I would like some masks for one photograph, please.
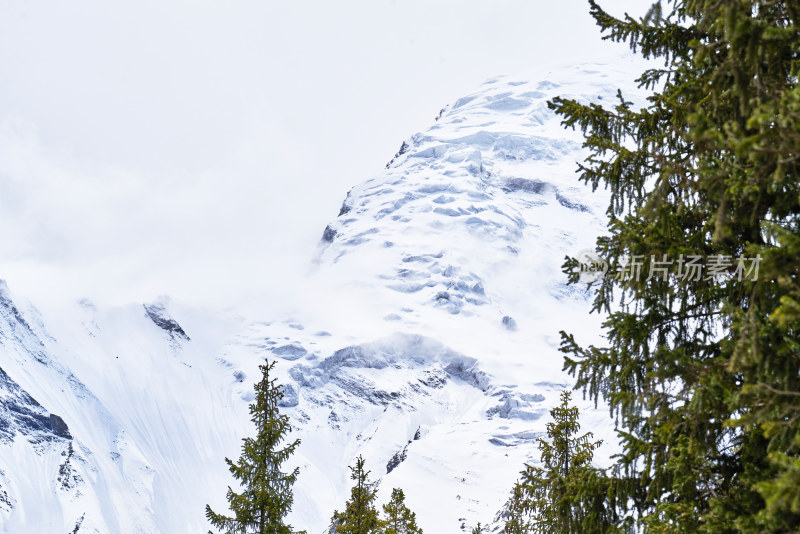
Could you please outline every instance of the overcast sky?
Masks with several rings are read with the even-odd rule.
[[[348,188],[380,171],[406,137],[429,126],[440,108],[475,89],[485,79],[500,74],[544,75],[557,65],[626,61],[626,46],[602,42],[583,0],[466,0],[256,1],[140,0],[133,2],[0,0],[0,276],[21,292],[38,298],[86,296],[113,301],[148,300],[161,294],[201,303],[234,301],[242,295],[285,285],[306,271],[324,226],[336,215]],[[604,1],[612,13],[640,13],[646,2]]]

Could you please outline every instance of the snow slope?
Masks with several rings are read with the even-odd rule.
[[[594,194],[575,180],[575,161],[583,158],[578,134],[563,130],[545,102],[559,95],[601,102],[613,101],[617,86],[629,86],[632,76],[600,66],[582,66],[529,81],[497,77],[444,109],[431,128],[408,139],[383,171],[349,191],[338,216],[325,228],[307,284],[295,289],[292,316],[252,317],[231,312],[198,310],[167,300],[107,308],[85,301],[34,306],[0,286],[0,532],[188,533],[207,530],[203,505],[225,510],[225,488],[230,482],[223,458],[238,456],[241,437],[252,434],[246,410],[262,359],[277,359],[279,376],[287,388],[284,404],[302,444],[292,461],[301,467],[291,519],[295,527],[323,533],[335,508],[342,508],[350,488],[347,467],[362,453],[385,502],[393,487],[402,487],[425,532],[441,534],[460,532],[479,522],[493,524],[524,461],[537,461],[536,438],[543,435],[549,411],[570,379],[562,374],[558,332],[565,328],[590,341],[599,333],[599,319],[587,316],[589,294],[581,288],[564,286],[563,257],[589,247],[603,228],[604,194]],[[578,402],[584,409],[584,425],[607,439],[613,435],[606,413]]]

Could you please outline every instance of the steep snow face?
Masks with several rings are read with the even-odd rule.
[[[198,467],[218,461],[225,444],[230,448],[245,431],[244,422],[227,397],[227,381],[214,360],[203,357],[193,363],[194,347],[177,346],[163,305],[160,312],[165,325],[159,325],[141,305],[101,312],[85,301],[67,308],[47,322],[48,330],[34,308],[17,305],[3,282],[0,286],[0,338],[3,370],[0,374],[0,406],[5,430],[0,437],[0,497],[0,523],[4,533],[46,532],[190,532],[204,527],[199,500],[199,490],[210,478]],[[191,505],[186,507],[183,496],[188,494]]]
[[[338,216],[325,228],[312,273],[297,295],[293,316],[244,318],[229,312],[193,310],[167,300],[118,308],[101,308],[89,302],[41,307],[41,314],[0,285],[0,532],[186,533],[207,530],[203,506],[226,510],[225,489],[231,483],[223,458],[237,458],[242,438],[252,434],[247,409],[263,358],[275,359],[285,394],[282,404],[302,442],[291,462],[301,468],[291,520],[295,527],[321,534],[335,509],[342,509],[350,488],[348,465],[362,453],[385,503],[393,487],[402,487],[424,531],[446,534],[469,530],[478,522],[496,525],[508,492],[525,462],[537,462],[536,438],[544,435],[548,412],[570,380],[562,374],[558,332],[565,328],[592,342],[599,331],[598,319],[588,317],[588,292],[564,285],[563,258],[590,246],[603,227],[604,198],[576,182],[574,162],[583,158],[579,135],[562,129],[546,102],[556,95],[600,102],[610,101],[631,76],[585,66],[532,82],[498,77],[443,110],[431,128],[406,140],[383,172],[350,190]],[[611,429],[605,411],[583,406],[583,425],[608,439]]]

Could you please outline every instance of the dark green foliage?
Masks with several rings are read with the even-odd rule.
[[[382,534],[422,534],[422,530],[416,525],[416,515],[405,504],[405,496],[403,491],[398,488],[394,488],[389,503],[383,505],[383,511],[384,513]]]
[[[603,473],[592,465],[594,451],[602,441],[592,441],[592,432],[580,435],[579,412],[577,408],[569,405],[570,393],[566,391],[561,393],[561,404],[550,411],[553,421],[547,424],[547,432],[549,440],[539,439],[542,467],[527,466],[523,472],[522,483],[515,488],[519,503],[511,521],[506,523],[506,532],[521,533],[533,532],[545,534],[581,534],[610,532],[610,522],[607,517],[604,491],[606,483]]]
[[[526,534],[532,531],[528,512],[530,508],[525,487],[521,481],[517,481],[513,487],[511,496],[507,504],[507,511],[506,522],[503,530],[503,534]]]
[[[480,522],[479,522],[476,527],[474,527],[471,533],[472,534],[484,534],[484,531]]]
[[[214,512],[206,505],[206,516],[214,527],[229,534],[293,534],[292,528],[284,523],[283,519],[291,509],[293,501],[292,487],[297,477],[299,468],[287,473],[280,471],[281,465],[290,457],[300,443],[298,439],[280,449],[281,443],[290,431],[288,416],[279,414],[278,401],[284,396],[276,380],[269,377],[274,366],[274,362],[260,366],[262,380],[255,385],[256,398],[250,406],[251,420],[257,429],[256,438],[244,438],[241,458],[235,463],[226,458],[231,474],[242,484],[243,492],[237,493],[228,487],[227,498],[233,516],[225,516]]]
[[[351,478],[355,483],[351,490],[351,497],[347,502],[343,513],[335,511],[331,521],[335,534],[378,534],[383,523],[379,520],[378,511],[375,507],[376,492],[375,484],[368,481],[369,472],[364,469],[365,460],[359,454],[355,467],[351,467]]]
[[[636,51],[664,62],[641,75],[640,83],[655,91],[646,108],[636,110],[621,97],[613,109],[558,98],[550,104],[569,126],[582,129],[590,155],[580,168],[583,181],[609,189],[608,236],[598,240],[597,253],[609,261],[611,274],[628,257],[704,257],[761,257],[759,277],[679,277],[627,278],[607,276],[597,284],[594,310],[609,314],[605,323],[606,347],[583,347],[570,335],[562,334],[567,369],[577,377],[577,385],[593,398],[607,400],[620,428],[623,448],[607,493],[616,510],[646,532],[796,532],[800,521],[800,150],[800,3],[794,0],[675,0],[656,5],[642,20],[613,18],[591,0],[592,14],[609,39],[626,42]],[[575,261],[568,261],[565,268],[576,282]]]

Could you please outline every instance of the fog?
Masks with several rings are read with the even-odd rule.
[[[406,137],[429,126],[441,107],[474,90],[484,79],[500,74],[540,76],[562,64],[630,61],[626,46],[602,41],[583,1],[495,0],[240,1],[230,2],[159,0],[121,3],[98,1],[0,1],[0,275],[13,288],[32,297],[55,299],[86,297],[110,302],[143,301],[164,293],[186,302],[229,305],[246,298],[288,298],[311,268],[323,227],[335,216],[348,188],[379,172]],[[614,15],[643,7],[641,2],[605,2]]]

